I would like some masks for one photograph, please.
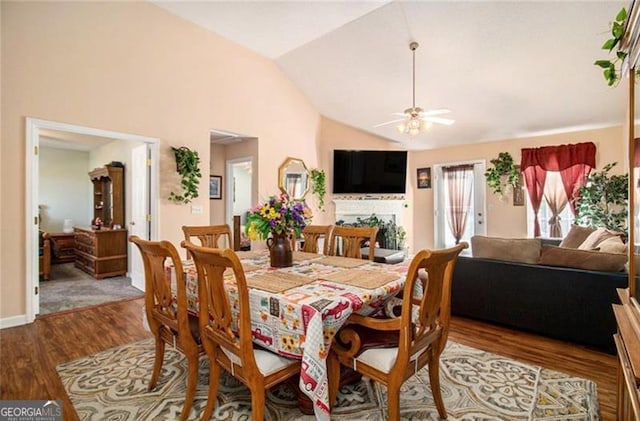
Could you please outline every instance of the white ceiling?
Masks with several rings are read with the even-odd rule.
[[[608,55],[600,47],[607,37],[609,23],[626,1],[529,2],[519,1],[414,1],[410,2],[320,1],[243,2],[153,1],[157,5],[274,60],[324,116],[398,142],[410,149],[426,149],[622,124],[625,112],[624,89],[609,88],[593,62]],[[448,108],[453,112],[444,116],[457,120],[453,126],[434,125],[431,130],[414,138],[399,134],[393,125],[373,128],[377,124],[393,119],[392,113],[411,107],[411,52],[408,46],[412,39],[421,44],[416,53],[416,105],[425,109]]]
[[[74,133],[64,131],[45,129],[41,129],[39,133],[39,145],[42,147],[47,147],[57,149],[61,149],[83,151],[87,152],[115,141],[115,139],[97,136]]]

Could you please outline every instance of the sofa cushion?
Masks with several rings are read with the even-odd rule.
[[[538,262],[540,256],[541,244],[541,239],[522,239],[502,238],[479,236],[473,236],[471,239],[472,257],[476,257],[493,259],[505,261],[527,263],[534,264]]]
[[[627,247],[620,237],[616,236],[607,239],[603,241],[597,246],[600,252],[610,253],[625,254],[627,253]]]
[[[581,226],[573,224],[570,229],[568,233],[562,240],[559,245],[560,247],[573,248],[578,248],[587,238],[595,229],[588,227]]]
[[[588,250],[572,249],[560,247],[544,246],[542,249],[539,262],[540,265],[567,267],[571,268],[596,271],[616,272],[623,271],[628,257],[624,254],[619,254]]]
[[[616,237],[616,236],[620,237],[624,234],[604,228],[598,228],[588,236],[582,244],[577,248],[583,250],[592,250],[596,248],[601,242],[609,238]]]

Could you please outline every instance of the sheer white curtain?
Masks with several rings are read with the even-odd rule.
[[[455,239],[457,245],[465,231],[468,218],[468,214],[471,208],[471,203],[473,188],[473,165],[469,164],[467,165],[460,165],[447,167],[443,167],[443,174],[447,187],[449,193],[448,198],[449,218],[447,218],[450,231]]]
[[[559,172],[548,171],[547,174],[546,181],[544,187],[544,198],[547,203],[552,214],[548,222],[549,224],[549,236],[553,238],[563,238],[560,215],[564,210],[568,203],[568,200],[564,186]]]

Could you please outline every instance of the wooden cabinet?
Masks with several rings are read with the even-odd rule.
[[[125,275],[127,271],[127,229],[110,229],[104,228],[100,230],[95,230],[90,228],[74,227],[76,247],[76,255],[75,266],[92,275],[97,279],[101,279],[107,277]]]
[[[640,347],[640,310],[637,306],[637,301],[630,298],[628,289],[618,290],[622,304],[613,306],[618,327],[618,331],[614,338],[617,350],[618,358],[617,414],[616,419],[621,421],[632,420],[637,420],[640,413],[640,355],[638,351]]]
[[[75,251],[76,247],[75,242],[75,233],[50,233],[49,238],[51,243],[52,255],[51,261],[53,264],[75,262]]]
[[[122,227],[124,224],[125,207],[124,206],[124,167],[120,165],[109,164],[95,169],[89,173],[90,178],[93,185],[93,222],[98,217],[102,222],[104,227],[112,228],[114,225]]]

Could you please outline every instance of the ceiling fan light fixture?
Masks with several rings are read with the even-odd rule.
[[[449,110],[436,110],[425,113],[423,109],[415,106],[415,52],[419,45],[416,41],[410,43],[409,47],[412,52],[412,58],[413,62],[412,69],[412,107],[404,110],[405,119],[396,126],[399,132],[403,134],[407,134],[411,136],[416,136],[422,131],[429,130],[433,124],[428,118],[433,116],[436,112],[439,114],[445,112],[449,112]]]

